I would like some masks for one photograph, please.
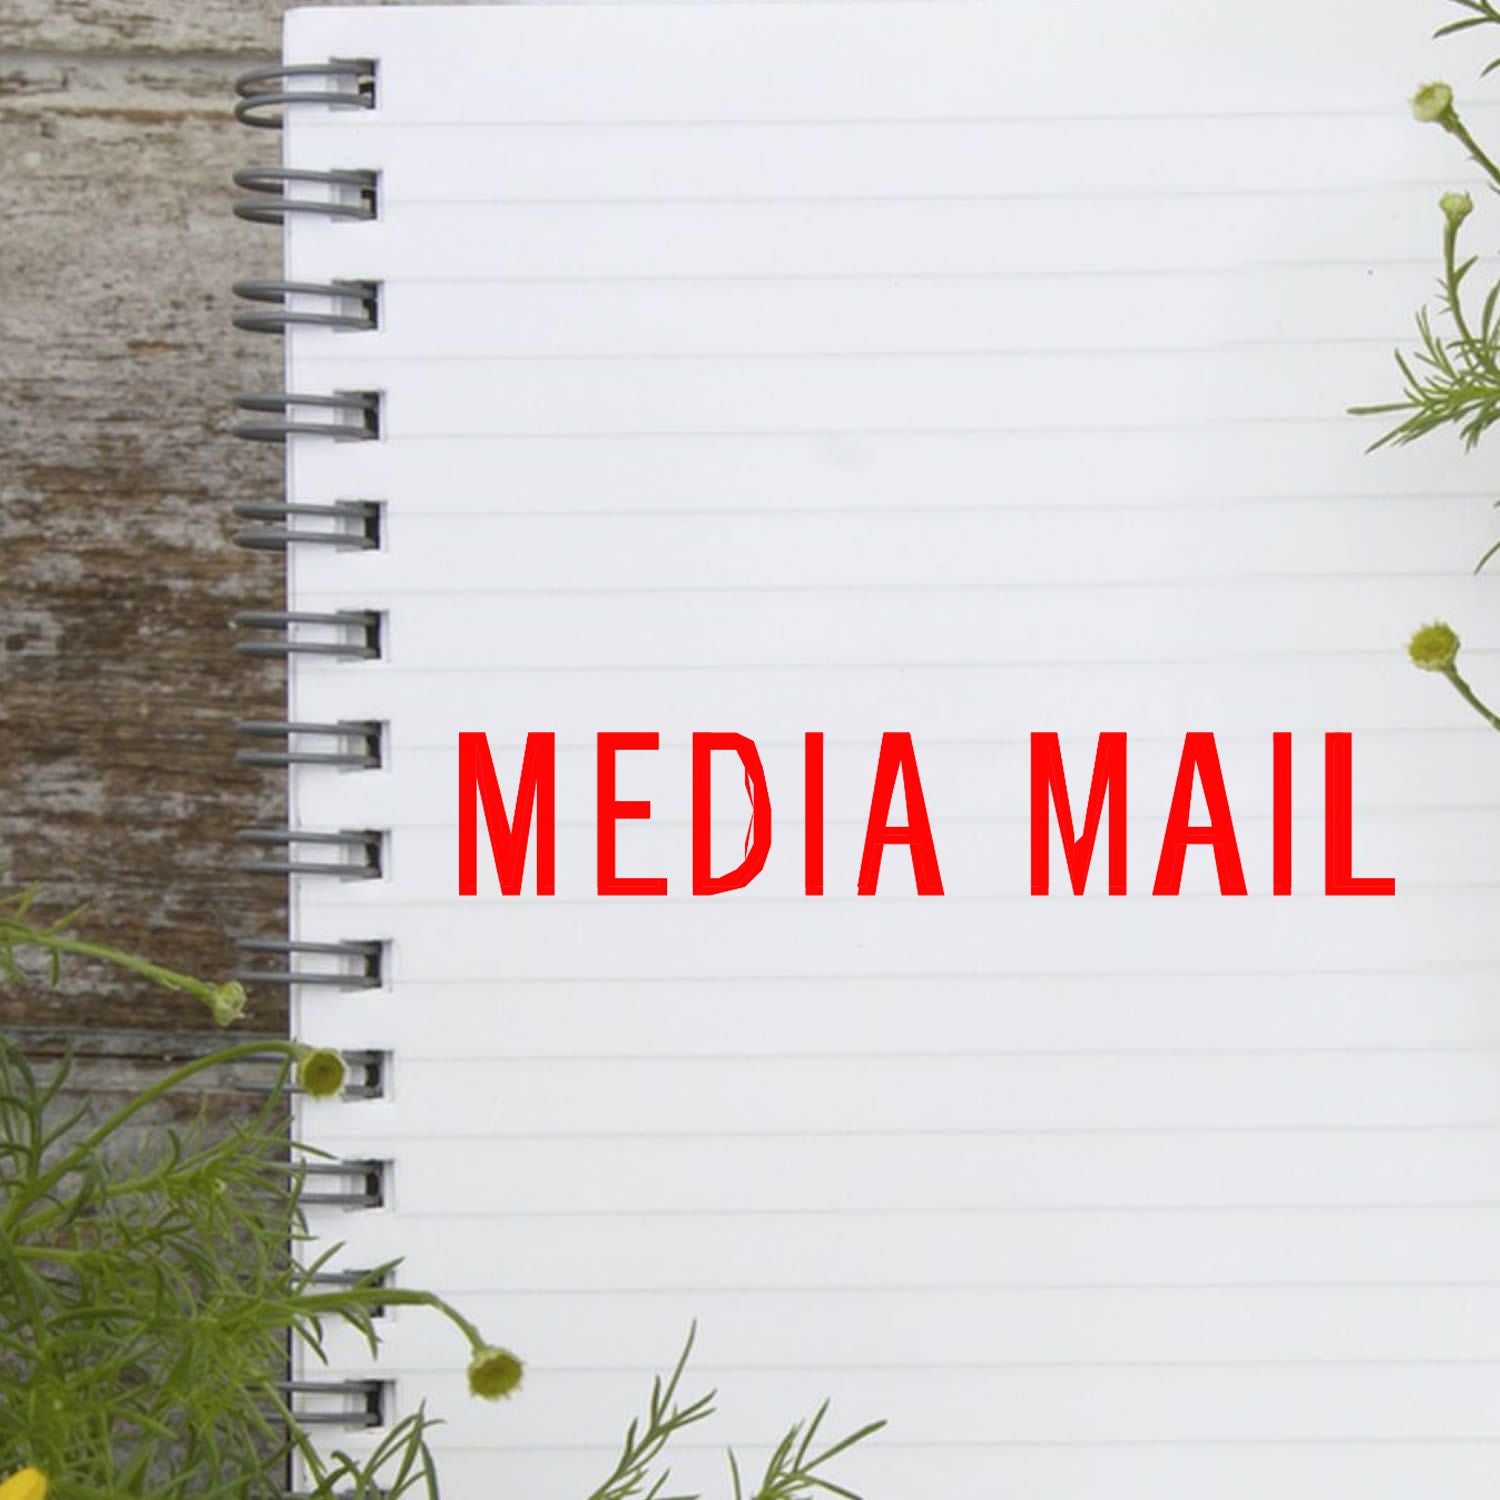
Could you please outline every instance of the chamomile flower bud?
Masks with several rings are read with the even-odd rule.
[[[301,1047],[297,1055],[296,1078],[301,1089],[310,1096],[316,1098],[329,1098],[338,1096],[341,1092],[347,1076],[347,1064],[337,1051],[326,1048]]]
[[[1435,622],[1416,631],[1410,639],[1408,653],[1412,662],[1422,670],[1446,672],[1453,668],[1460,646],[1459,636],[1446,623]]]
[[[492,1346],[480,1346],[474,1353],[467,1370],[469,1390],[473,1395],[490,1400],[506,1398],[515,1392],[521,1384],[524,1368],[519,1358],[505,1349]]]
[[[1467,192],[1447,192],[1440,198],[1440,206],[1449,224],[1455,228],[1465,220],[1473,210],[1473,199]]]
[[[0,1484],[0,1500],[43,1500],[47,1493],[48,1485],[45,1475],[36,1468],[28,1467],[19,1471]]]
[[[1453,106],[1453,92],[1450,86],[1444,82],[1436,81],[1421,86],[1410,100],[1412,112],[1416,120],[1423,123],[1438,123],[1446,126],[1456,118]]]
[[[246,1007],[246,993],[243,985],[235,981],[211,986],[208,1001],[215,1023],[221,1027],[227,1027],[242,1017]],[[1,1494],[0,1500],[9,1500]]]

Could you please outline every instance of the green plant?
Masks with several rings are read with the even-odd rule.
[[[1466,286],[1479,261],[1478,255],[1460,255],[1459,241],[1475,203],[1467,192],[1445,192],[1439,204],[1444,219],[1438,306],[1441,322],[1437,325],[1425,307],[1417,313],[1418,348],[1395,356],[1403,387],[1400,400],[1350,408],[1355,415],[1399,418],[1371,447],[1406,444],[1445,428],[1454,428],[1470,450],[1500,418],[1500,280],[1491,284],[1473,311]],[[1447,82],[1431,82],[1418,89],[1410,102],[1417,121],[1435,125],[1454,138],[1495,189],[1500,189],[1500,169],[1463,120]],[[1457,668],[1458,636],[1442,622],[1417,630],[1408,648],[1416,666],[1439,672],[1490,727],[1500,730],[1500,717],[1481,700]],[[1465,14],[1439,28],[1435,36],[1445,37],[1500,23],[1500,10],[1489,0],[1449,0]],[[1479,573],[1500,550],[1499,540],[1480,557],[1475,569]],[[1500,69],[1499,56],[1482,68],[1481,77]]]
[[[321,1359],[326,1323],[347,1323],[378,1353],[375,1312],[390,1305],[421,1305],[448,1319],[468,1343],[471,1390],[490,1397],[506,1394],[519,1383],[520,1361],[488,1344],[458,1311],[430,1292],[383,1284],[392,1267],[383,1267],[354,1286],[328,1287],[315,1278],[338,1248],[312,1245],[298,1213],[305,1157],[289,1136],[288,1096],[293,1087],[322,1098],[338,1095],[346,1072],[339,1054],[286,1041],[249,1041],[221,1048],[166,1073],[98,1122],[62,1103],[72,1069],[67,1058],[44,1080],[10,1040],[0,1036],[0,1474],[26,1463],[46,1473],[59,1500],[266,1496],[281,1493],[287,1457],[299,1454],[313,1495],[398,1496],[418,1488],[435,1497],[438,1486],[425,1436],[430,1424],[420,1412],[395,1425],[369,1459],[320,1455],[283,1392],[288,1340]],[[244,1009],[240,986],[207,983],[70,935],[74,915],[45,925],[34,921],[32,892],[0,900],[0,971],[24,979],[23,958],[39,955],[55,980],[67,955],[101,960],[203,1001],[224,1025]],[[221,1130],[165,1131],[149,1149],[128,1146],[128,1133],[148,1110],[208,1071],[252,1059],[267,1059],[276,1069],[270,1090],[253,1111]]]
[[[166,1073],[99,1122],[62,1103],[72,1070],[66,1058],[44,1081],[13,1042],[0,1034],[0,1476],[26,1465],[46,1476],[58,1500],[186,1500],[258,1500],[282,1494],[285,1461],[298,1455],[314,1500],[439,1495],[438,1474],[426,1437],[432,1423],[421,1410],[394,1425],[368,1458],[319,1452],[282,1391],[288,1340],[320,1360],[328,1321],[352,1326],[378,1358],[377,1310],[396,1305],[424,1307],[447,1319],[467,1342],[470,1393],[495,1400],[517,1390],[524,1370],[517,1356],[488,1342],[460,1312],[434,1293],[388,1284],[396,1264],[378,1268],[356,1285],[330,1288],[316,1278],[340,1247],[320,1247],[308,1236],[299,1211],[305,1151],[289,1137],[289,1093],[336,1097],[346,1071],[338,1053],[289,1041],[250,1041],[224,1047]],[[77,911],[48,924],[35,920],[33,891],[0,897],[0,978],[26,981],[25,959],[40,959],[54,984],[69,957],[100,961],[201,1001],[222,1026],[241,1018],[246,998],[238,983],[213,984],[76,936]],[[127,1132],[148,1110],[211,1070],[254,1058],[275,1064],[275,1081],[253,1112],[218,1131],[165,1132],[155,1150],[127,1150]],[[670,1377],[654,1381],[645,1421],[631,1423],[617,1467],[590,1500],[698,1500],[664,1495],[670,1474],[650,1475],[672,1437],[713,1413],[713,1392],[684,1404],[677,1397],[693,1343],[692,1333]],[[826,1402],[808,1423],[794,1425],[775,1449],[758,1486],[747,1498],[733,1453],[729,1458],[734,1500],[806,1500],[819,1493],[859,1499],[824,1476],[823,1466],[885,1425],[874,1422],[817,1451]]]
[[[1439,200],[1445,221],[1439,306],[1451,325],[1451,333],[1438,333],[1426,308],[1416,314],[1421,347],[1410,356],[1398,351],[1395,357],[1405,384],[1401,401],[1352,408],[1357,415],[1400,415],[1402,419],[1371,446],[1403,445],[1448,425],[1457,427],[1466,446],[1472,448],[1500,416],[1500,322],[1496,316],[1500,282],[1491,286],[1482,303],[1477,322],[1471,321],[1464,304],[1464,282],[1477,263],[1477,256],[1458,258],[1458,243],[1462,225],[1474,208],[1468,193],[1451,192]]]
[[[671,1471],[663,1469],[652,1479],[653,1468],[673,1436],[713,1415],[716,1392],[711,1391],[683,1405],[678,1399],[679,1386],[692,1351],[696,1329],[692,1330],[670,1376],[655,1379],[644,1420],[633,1420],[628,1427],[620,1456],[610,1476],[595,1490],[588,1500],[701,1500],[697,1495],[665,1494]],[[737,1458],[731,1450],[728,1457],[734,1500],[805,1500],[820,1493],[858,1500],[856,1493],[833,1482],[819,1472],[826,1464],[886,1426],[882,1420],[867,1424],[819,1451],[813,1446],[830,1403],[825,1402],[808,1422],[794,1424],[772,1452],[758,1486],[746,1495]]]

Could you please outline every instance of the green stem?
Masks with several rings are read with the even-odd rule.
[[[1493,349],[1484,341],[1475,337],[1464,313],[1460,279],[1457,262],[1457,245],[1462,219],[1449,218],[1446,224],[1444,238],[1444,290],[1448,312],[1452,318],[1466,356],[1490,376],[1500,376]]]
[[[116,1131],[142,1110],[195,1075],[232,1062],[250,1058],[280,1055],[292,1062],[296,1061],[298,1044],[288,1041],[262,1040],[225,1048],[183,1065],[137,1094],[81,1140],[46,1172],[13,1198],[0,1224],[0,1235],[10,1233],[28,1207],[83,1161]]]
[[[75,938],[10,920],[0,919],[0,944],[8,948],[34,948],[57,956],[66,955],[82,957],[110,964],[138,975],[165,989],[191,995],[204,1003],[218,1016],[222,1005],[222,987],[186,974],[166,968],[109,946]]]
[[[1451,316],[1460,335],[1466,344],[1474,344],[1474,340],[1463,311],[1456,261],[1457,242],[1460,226],[1460,222],[1450,219],[1446,222],[1444,238],[1444,286]]]
[[[1496,731],[1500,731],[1500,717],[1480,700],[1454,665],[1444,670],[1444,675],[1463,699]]]
[[[1495,186],[1500,188],[1500,168],[1481,148],[1455,110],[1449,110],[1447,117],[1439,122],[1447,132],[1454,136],[1463,145],[1473,161],[1488,175]]]
[[[285,1429],[288,1446],[303,1460],[307,1470],[307,1478],[313,1482],[315,1494],[326,1494],[327,1471],[322,1458],[288,1405],[273,1387],[266,1387],[262,1393],[268,1397],[268,1403],[280,1418]]]
[[[448,1318],[466,1337],[474,1351],[484,1347],[486,1342],[478,1328],[450,1304],[436,1294],[415,1290],[372,1286],[367,1288],[299,1297],[293,1305],[298,1314],[341,1313],[348,1307],[389,1306],[420,1306],[429,1308]]]
[[[16,1245],[15,1250],[16,1257],[23,1261],[34,1261],[44,1263],[73,1264],[87,1264],[100,1258],[100,1252],[93,1250],[72,1250],[42,1246]]]

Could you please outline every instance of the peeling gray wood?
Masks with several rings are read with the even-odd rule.
[[[0,771],[0,884],[42,883],[52,913],[88,901],[87,934],[207,977],[224,977],[234,965],[233,938],[279,934],[284,921],[280,883],[234,874],[233,830],[285,817],[276,777],[234,766],[233,719],[280,716],[280,672],[233,656],[226,621],[235,610],[281,604],[280,561],[230,548],[231,502],[281,495],[279,455],[227,436],[231,393],[279,384],[280,342],[232,331],[230,281],[277,271],[276,233],[232,218],[230,173],[238,165],[275,160],[280,137],[235,125],[231,113],[234,74],[278,54],[283,0],[4,0],[0,7]],[[0,1024],[190,1027],[206,1024],[196,1005],[85,966],[72,966],[61,991],[0,989]],[[275,989],[252,995],[252,1024],[277,1030],[285,1014]]]
[[[290,0],[7,0],[6,13],[0,16],[0,53],[15,51],[108,54],[114,56],[169,54],[240,59],[279,52],[281,18]],[[326,0],[330,3],[408,3],[412,0]],[[485,0],[457,0],[461,3],[481,3]]]
[[[156,53],[232,57],[276,51],[284,0],[8,0],[0,20],[0,51],[63,52],[119,56]]]
[[[195,1033],[95,1030],[84,1033],[29,1027],[6,1027],[7,1034],[19,1045],[40,1083],[50,1083],[66,1057],[70,1059],[69,1073],[48,1114],[54,1126],[82,1111],[71,1137],[100,1123],[177,1068],[210,1054],[223,1040],[220,1036]],[[245,1058],[202,1071],[172,1091],[151,1101],[111,1138],[102,1156],[135,1165],[145,1160],[159,1160],[174,1136],[188,1148],[265,1107],[268,1091],[281,1070],[277,1058]],[[262,1037],[236,1034],[236,1042],[262,1041]],[[277,1121],[284,1124],[287,1116],[278,1112]]]
[[[228,1039],[219,1034],[96,1030],[85,1033],[25,1026],[6,1030],[22,1049],[40,1080],[50,1080],[66,1056],[71,1059],[70,1075],[59,1096],[58,1110],[65,1114],[86,1100],[93,1121],[102,1119],[171,1071],[207,1055],[225,1041],[258,1042],[261,1036],[236,1032]],[[280,1069],[278,1059],[244,1059],[204,1071],[141,1111],[116,1146],[128,1152],[160,1144],[163,1129],[186,1134],[241,1115],[261,1102]]]
[[[228,106],[235,63],[10,58],[0,71],[0,490],[0,865],[7,883],[43,883],[52,911],[89,901],[88,934],[204,975],[224,976],[234,964],[231,938],[282,929],[280,883],[232,873],[234,828],[283,817],[276,777],[234,766],[234,718],[278,715],[283,693],[277,670],[233,656],[227,618],[237,609],[279,605],[280,562],[230,547],[231,502],[281,494],[279,455],[228,436],[232,392],[278,384],[279,342],[230,329],[231,279],[275,271],[276,235],[231,217],[231,169],[275,153],[278,138],[234,125]],[[75,967],[66,996],[0,991],[0,1021],[186,1027],[203,1022],[195,1003]],[[273,990],[257,997],[255,1020],[273,1030],[282,1020]],[[171,7],[185,26],[201,11],[185,2]],[[90,8],[65,5],[58,14],[70,24]],[[117,45],[108,29],[95,45]]]

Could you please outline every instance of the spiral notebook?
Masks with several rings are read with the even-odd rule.
[[[831,1396],[830,1431],[888,1418],[830,1477],[871,1498],[1481,1497],[1500,1479],[1500,960],[1494,740],[1456,697],[1403,658],[1414,626],[1450,617],[1476,677],[1495,668],[1495,625],[1469,568],[1492,538],[1486,474],[1442,439],[1377,456],[1347,406],[1394,393],[1392,356],[1437,271],[1440,191],[1464,183],[1463,163],[1402,102],[1435,58],[1427,9],[1392,0],[1029,5],[929,3],[327,8],[289,14],[283,64],[243,83],[242,117],[283,127],[283,165],[240,173],[243,216],[284,225],[284,280],[243,285],[241,326],[285,336],[286,390],[241,398],[244,435],[287,444],[286,496],[244,509],[246,544],[286,550],[288,604],[238,620],[240,648],[288,658],[287,721],[246,726],[252,757],[289,769],[291,826],[246,832],[248,856],[292,888],[290,941],[254,946],[254,974],[290,986],[296,1034],[357,1056],[366,1099],[302,1110],[303,1136],[330,1156],[313,1182],[312,1223],[352,1270],[403,1257],[398,1280],[440,1290],[529,1363],[523,1392],[499,1408],[466,1397],[462,1341],[409,1308],[390,1310],[379,1367],[341,1336],[298,1391],[347,1449],[426,1402],[447,1494],[584,1497],[609,1470],[624,1427],[697,1320],[691,1388],[718,1387],[719,1416],[681,1438],[669,1491],[726,1494],[725,1445],[754,1467],[786,1425]]]

